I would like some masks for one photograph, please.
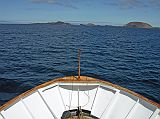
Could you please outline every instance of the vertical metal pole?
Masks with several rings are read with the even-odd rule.
[[[80,105],[79,105],[79,88],[78,88],[78,109]],[[79,87],[79,86],[78,86]]]
[[[78,81],[80,78],[80,48],[78,51]]]

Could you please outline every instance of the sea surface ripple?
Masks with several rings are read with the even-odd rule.
[[[64,76],[77,75],[77,52],[80,47],[81,51],[81,75],[91,76],[97,78],[108,81],[129,89],[142,95],[156,102],[160,103],[160,29],[144,29],[128,28],[105,26],[62,26],[35,24],[30,25],[0,25],[0,105],[4,104],[4,103],[25,91],[45,82],[55,78]]]

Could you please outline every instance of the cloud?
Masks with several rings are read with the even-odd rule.
[[[74,0],[30,0],[31,3],[37,3],[50,4],[57,5],[70,8],[77,9],[79,9],[75,6],[74,6],[72,2]]]
[[[105,4],[109,6],[117,7],[123,9],[127,9],[140,8],[144,7],[142,8],[149,7],[156,8],[160,8],[160,0],[97,0],[97,2],[102,2],[100,3]],[[77,1],[78,2],[86,3],[84,2],[88,1],[90,6],[91,4],[92,6],[92,0],[83,0],[85,1],[81,0],[83,1],[73,0],[28,0],[33,3],[37,3],[50,4],[57,5],[70,8],[77,9],[78,9],[76,5]]]
[[[145,8],[149,7],[156,8],[154,7],[159,8],[160,8],[160,0],[113,0],[111,1],[107,1],[106,4],[112,6],[124,9],[139,8],[143,8],[141,7]]]

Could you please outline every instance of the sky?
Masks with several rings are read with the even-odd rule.
[[[156,27],[160,27],[160,0],[0,0],[0,23],[25,23],[46,22],[63,21],[73,23],[86,23],[91,22],[97,24],[119,25],[123,25],[129,22],[134,21],[146,22]]]

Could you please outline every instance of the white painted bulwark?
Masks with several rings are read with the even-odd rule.
[[[24,102],[31,114],[33,115],[34,119],[46,119],[44,118],[49,119],[54,119],[54,118],[50,112],[47,108],[47,107],[39,95],[38,92],[36,92],[27,97],[23,99]]]
[[[18,97],[17,99],[1,108],[0,119],[61,119],[63,114],[63,119],[66,119],[67,112],[76,110],[79,106],[83,111],[87,111],[87,113],[91,115],[100,119],[160,119],[160,111],[159,106],[157,106],[142,98],[129,91],[123,89],[117,88],[113,84],[109,85],[97,82],[95,83],[89,82],[81,82],[75,81],[77,82],[67,81],[65,83],[66,78],[62,83],[61,80],[54,83],[50,83],[39,88],[35,88],[31,93],[27,93],[23,95]]]
[[[154,119],[159,116],[160,116],[160,112],[159,109],[156,109],[152,115],[151,115],[150,119]],[[159,113],[159,114],[158,115],[158,113]]]
[[[98,88],[97,95],[96,95],[92,110],[91,109],[91,114],[96,116],[100,118],[102,114],[105,110],[106,107],[107,109],[107,105],[108,106],[110,101],[111,101],[113,95],[114,97],[115,91],[111,90],[109,90],[106,88],[101,86],[101,87]]]
[[[29,114],[27,110],[21,101],[20,101],[16,103],[10,107],[5,110],[4,110],[1,112],[2,114],[5,118],[6,119],[33,119],[30,114]]]
[[[2,114],[0,114],[0,119],[3,119]]]
[[[112,119],[123,119],[128,115],[130,111],[133,107],[136,102],[136,101],[125,95],[121,94],[121,93],[120,91],[119,95],[116,100],[114,104],[110,109],[111,110],[107,110],[109,111],[108,116],[107,114],[105,118]],[[115,113],[112,112],[119,112],[115,114]]]
[[[138,119],[149,119],[152,114],[153,114],[154,110],[148,109],[150,108],[144,107],[146,106],[139,103],[137,108],[135,112],[135,114],[133,118]]]
[[[62,115],[62,114],[65,110],[65,109],[61,96],[59,92],[58,86],[57,86],[55,87],[54,87],[50,89],[40,92],[42,96],[50,108],[51,110],[55,115],[58,119],[60,119]]]
[[[156,119],[160,119],[160,113],[154,118]]]

